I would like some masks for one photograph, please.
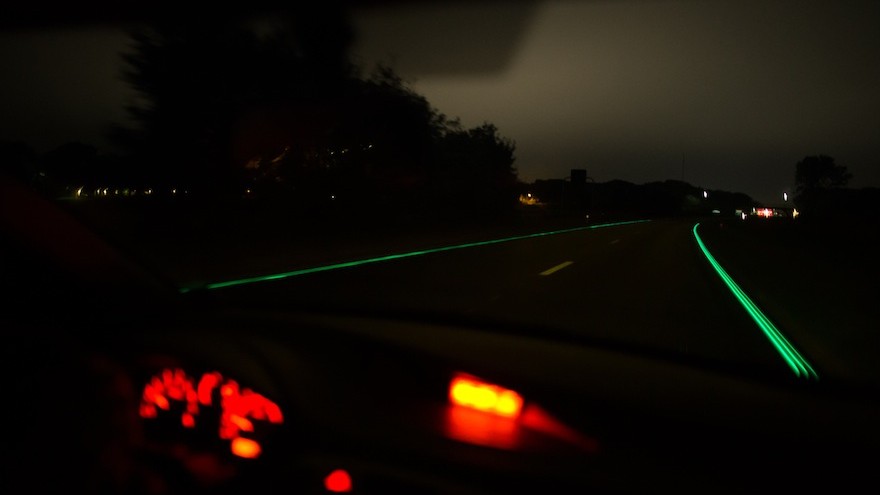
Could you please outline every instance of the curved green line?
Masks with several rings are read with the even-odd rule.
[[[697,231],[699,223],[693,226],[693,233],[698,245],[706,258],[717,273],[755,322],[792,370],[796,376],[818,379],[818,375],[811,365],[783,335],[769,319],[727,273],[710,252],[700,237]]]
[[[178,288],[180,293],[186,293],[196,289],[218,289],[242,285],[282,279],[321,272],[358,266],[366,264],[382,262],[453,250],[469,248],[538,237],[631,224],[649,222],[651,220],[634,220],[602,224],[529,234],[504,238],[434,248],[346,262],[308,268],[279,273],[205,284],[200,286]]]

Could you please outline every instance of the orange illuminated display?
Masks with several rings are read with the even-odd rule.
[[[258,457],[261,452],[261,447],[258,442],[250,439],[238,437],[232,440],[231,445],[231,452],[239,457],[252,459]]]
[[[181,414],[180,419],[182,427],[195,428],[200,407],[210,407],[214,405],[214,394],[216,389],[220,397],[220,413],[219,437],[231,441],[231,450],[234,455],[245,458],[257,458],[263,449],[256,440],[241,437],[241,432],[253,432],[255,429],[253,421],[265,421],[275,424],[281,424],[283,420],[282,412],[278,405],[265,397],[247,388],[240,388],[236,381],[229,379],[224,381],[222,375],[217,372],[204,373],[197,384],[182,369],[166,369],[151,379],[144,389],[139,410],[141,417],[148,419],[156,418],[160,411],[170,411]],[[180,404],[180,409],[174,404]]]
[[[348,472],[342,469],[337,469],[332,472],[325,478],[324,483],[326,490],[335,493],[346,493],[352,490],[353,486],[351,478]]]
[[[517,448],[520,442],[521,430],[516,419],[488,413],[465,406],[452,405],[445,410],[444,425],[444,433],[450,438],[463,442],[482,446],[508,450]]]
[[[532,433],[539,433],[556,439],[577,447],[583,451],[590,453],[597,453],[600,445],[596,439],[584,435],[555,418],[534,403],[525,406],[522,397],[516,392],[463,373],[457,373],[452,378],[449,388],[449,398],[450,404],[445,411],[444,424],[444,432],[447,437],[471,444],[507,450],[514,450],[526,447],[525,438]]]
[[[457,374],[450,383],[449,392],[450,401],[455,405],[463,406],[509,418],[516,418],[521,412],[523,404],[523,398],[514,391],[499,386],[484,382],[472,376],[464,374]]]

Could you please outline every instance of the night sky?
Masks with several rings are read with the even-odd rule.
[[[880,1],[611,1],[568,2],[463,2],[444,5],[395,3],[353,11],[352,20],[357,38],[353,53],[355,60],[368,67],[378,61],[389,63],[439,110],[471,127],[489,120],[517,144],[517,167],[521,180],[567,177],[571,168],[585,168],[598,183],[618,178],[638,183],[677,178],[708,188],[745,192],[762,201],[776,201],[784,190],[793,191],[795,163],[806,155],[829,154],[853,173],[852,187],[880,186]],[[45,34],[6,29],[0,35],[3,75],[0,79],[0,139],[24,139],[42,152],[73,139],[105,146],[102,134],[110,121],[125,122],[123,107],[133,96],[118,80],[118,52],[126,46],[122,29],[80,26]]]

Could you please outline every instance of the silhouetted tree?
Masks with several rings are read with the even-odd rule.
[[[153,167],[157,178],[167,183],[198,185],[193,189],[222,194],[238,193],[246,177],[244,162],[236,161],[235,146],[241,120],[260,108],[276,106],[292,109],[301,108],[303,102],[317,102],[335,98],[351,79],[351,67],[346,54],[351,35],[343,20],[327,9],[298,11],[269,28],[259,29],[241,19],[223,17],[205,22],[196,16],[181,16],[173,21],[132,32],[131,52],[122,55],[126,66],[122,76],[138,92],[138,101],[128,109],[139,127],[132,129],[117,129],[116,138]]]
[[[442,134],[445,117],[432,107],[425,97],[417,93],[389,67],[380,64],[369,77],[359,83],[340,125],[333,136],[335,148],[345,150],[345,155],[336,154],[336,160],[344,174],[350,193],[359,190],[368,202],[390,204],[415,201],[419,192],[425,187],[436,141]]]
[[[335,204],[357,203],[360,209],[410,201],[426,183],[426,171],[445,118],[389,68],[381,66],[365,80],[353,75],[332,92],[252,109],[236,137],[239,150],[235,153],[253,172],[250,179],[257,189],[271,184],[276,191],[285,191],[311,205],[326,203],[332,196]]]
[[[799,192],[803,192],[821,189],[826,189],[836,187],[845,187],[852,176],[845,166],[835,164],[835,160],[831,157],[824,155],[808,156],[796,164],[796,184]]]
[[[469,129],[463,129],[456,120],[446,123],[444,132],[438,142],[432,180],[439,201],[452,207],[459,206],[478,214],[482,212],[491,213],[511,209],[517,202],[518,181],[515,167],[515,142],[500,135],[495,124],[488,123]]]
[[[797,163],[795,176],[797,191],[795,202],[798,206],[805,210],[808,216],[818,214],[818,210],[828,207],[831,191],[845,187],[852,177],[845,166],[836,164],[834,158],[824,155],[808,156]]]
[[[167,185],[222,184],[228,181],[231,168],[227,154],[231,121],[242,97],[249,93],[248,78],[253,77],[256,67],[248,67],[255,59],[248,33],[233,27],[208,23],[202,24],[163,25],[132,33],[132,52],[123,56],[127,66],[124,77],[138,93],[140,100],[128,110],[140,127],[118,135],[133,153],[150,162],[157,179]]]
[[[514,144],[489,123],[467,130],[445,117],[389,67],[380,65],[365,78],[347,57],[352,34],[344,14],[331,6],[297,11],[262,27],[233,18],[204,22],[189,16],[132,33],[131,51],[124,55],[124,76],[140,97],[129,109],[138,125],[132,129],[117,129],[116,138],[128,148],[141,168],[150,169],[155,182],[233,196],[253,193],[289,198],[293,203],[321,209],[332,199],[338,204],[347,202],[361,209],[379,205],[417,207],[416,203],[430,204],[432,196],[482,210],[515,204]]]

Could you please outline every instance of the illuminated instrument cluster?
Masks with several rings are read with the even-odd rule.
[[[140,416],[148,422],[161,420],[177,423],[180,428],[196,430],[202,432],[213,431],[217,439],[228,442],[231,454],[243,458],[258,458],[264,449],[259,439],[258,431],[263,424],[282,424],[284,419],[280,407],[274,402],[249,388],[239,386],[238,382],[215,371],[205,372],[199,375],[191,375],[180,368],[165,368],[151,378],[143,388],[139,409]]]

